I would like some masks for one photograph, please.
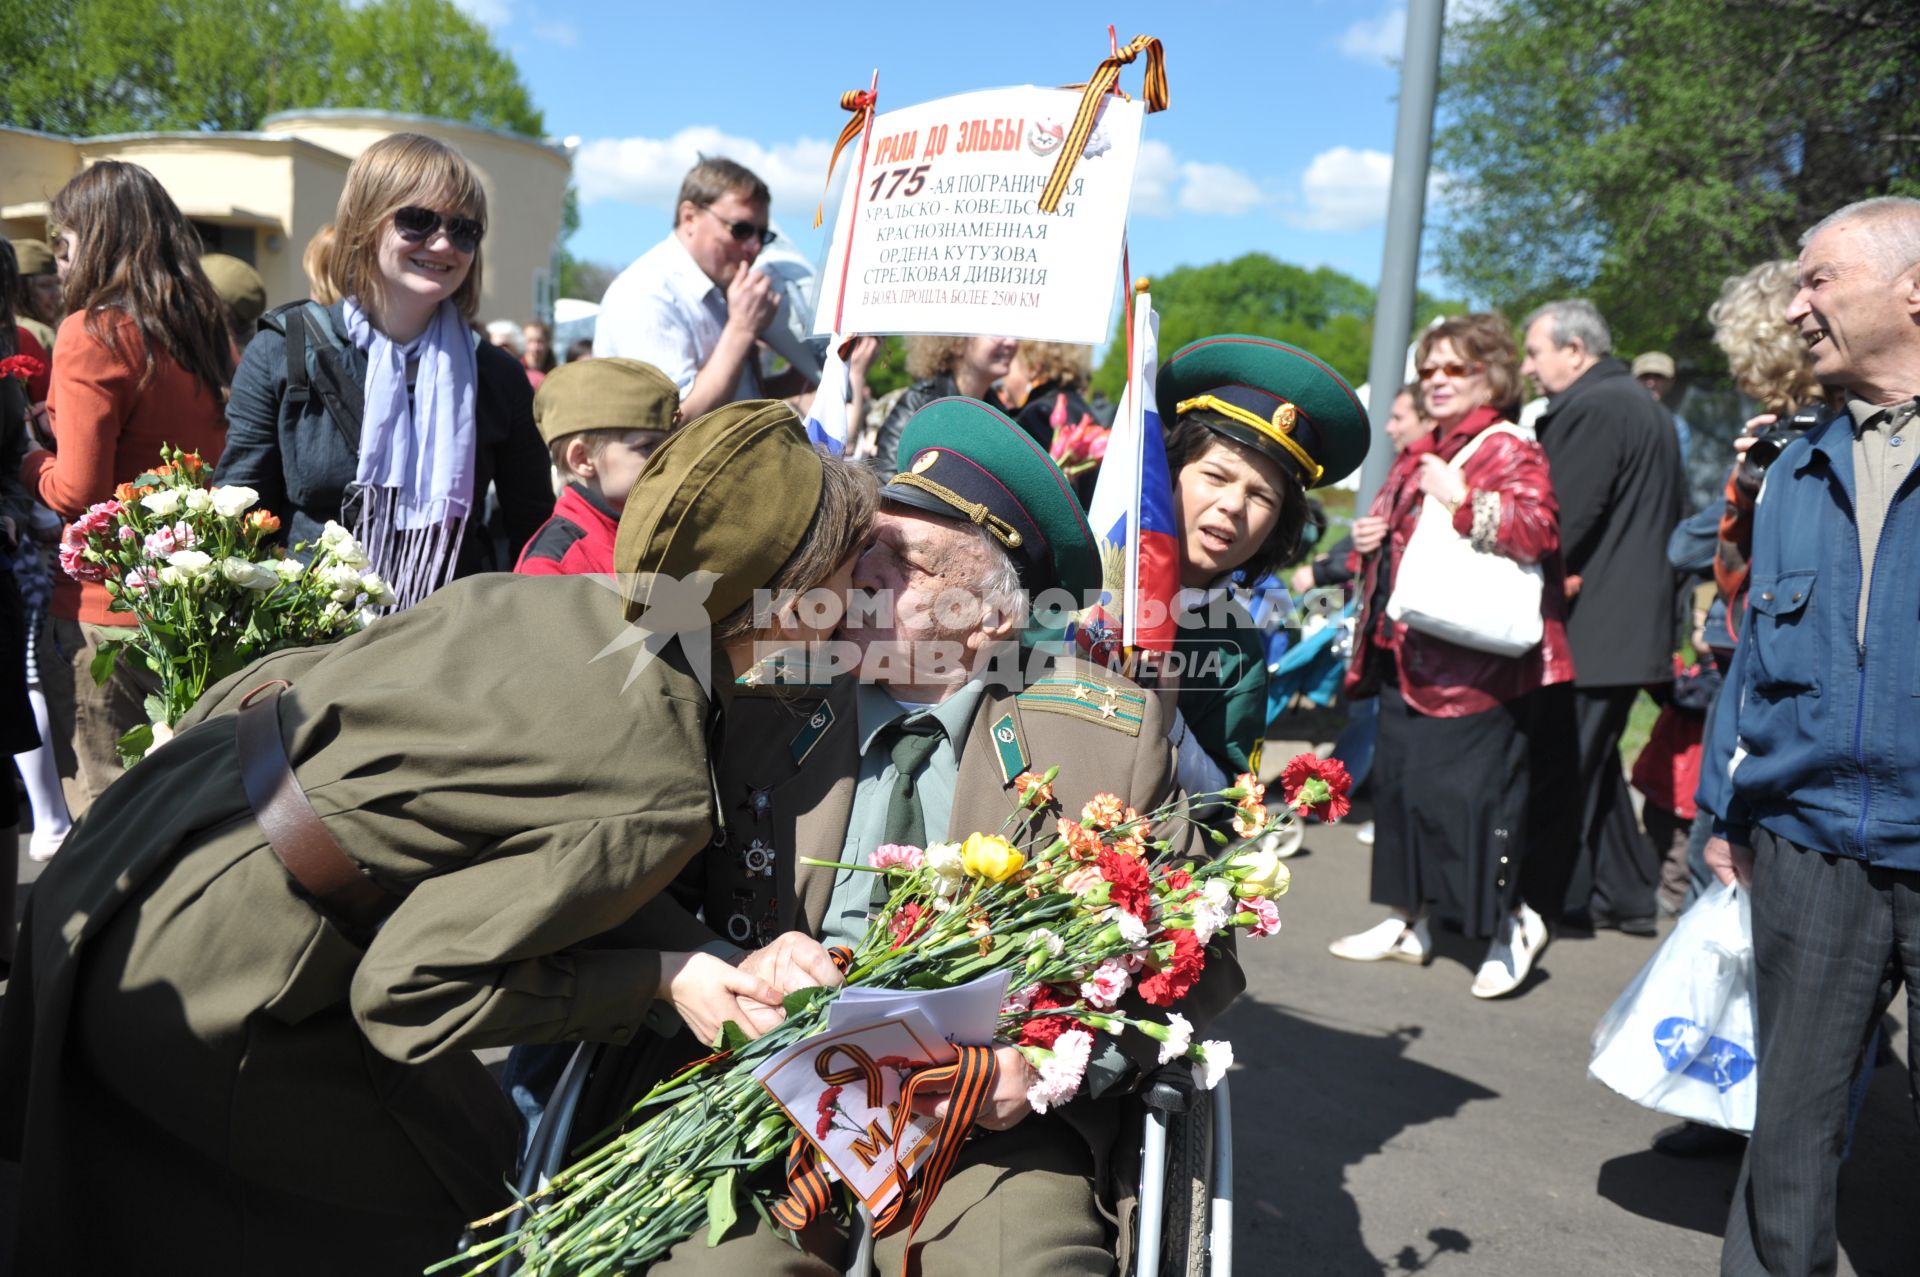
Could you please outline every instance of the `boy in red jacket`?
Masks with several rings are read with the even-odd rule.
[[[527,574],[612,574],[617,527],[626,498],[654,452],[674,429],[680,401],[675,384],[652,365],[626,358],[604,358],[566,364],[549,373],[534,398],[534,417],[555,466],[567,483],[550,518],[527,543],[515,571]]]

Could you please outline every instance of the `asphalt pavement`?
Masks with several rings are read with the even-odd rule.
[[[1637,1107],[1585,1075],[1595,1025],[1658,943],[1607,931],[1593,937],[1554,937],[1526,986],[1508,999],[1482,1003],[1467,991],[1485,945],[1439,929],[1430,965],[1343,962],[1326,953],[1329,941],[1379,922],[1386,912],[1367,901],[1370,850],[1354,837],[1364,806],[1345,823],[1309,828],[1282,910],[1283,932],[1239,946],[1250,987],[1220,1023],[1235,1044],[1236,1271],[1266,1277],[1348,1277],[1425,1272],[1441,1277],[1717,1274],[1720,1243],[1738,1166],[1737,1159],[1676,1160],[1649,1151],[1650,1140],[1675,1120]],[[1920,1275],[1920,1134],[1908,1098],[1904,1024],[1895,1036],[1900,1062],[1878,1068],[1839,1187],[1840,1273],[1872,1277]]]

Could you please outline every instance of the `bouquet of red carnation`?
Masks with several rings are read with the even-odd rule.
[[[881,846],[859,870],[884,875],[891,893],[847,965],[845,985],[790,994],[785,1022],[757,1040],[730,1039],[720,1053],[654,1088],[631,1112],[640,1123],[562,1172],[524,1204],[530,1213],[518,1229],[428,1271],[457,1266],[476,1277],[508,1250],[519,1250],[526,1275],[636,1272],[706,1225],[718,1237],[736,1217],[753,1172],[798,1147],[795,1139],[822,1138],[833,1122],[835,1094],[824,1094],[803,1133],[752,1075],[761,1061],[825,1029],[829,1005],[844,987],[946,989],[1004,970],[1012,977],[999,1020],[999,1039],[1017,1047],[1027,1066],[1027,1100],[1037,1113],[1065,1104],[1078,1093],[1100,1036],[1136,1031],[1157,1042],[1160,1061],[1191,1060],[1204,1087],[1217,1086],[1234,1059],[1228,1042],[1195,1040],[1192,1023],[1173,1009],[1202,976],[1212,939],[1238,928],[1253,936],[1273,936],[1282,926],[1275,900],[1289,888],[1289,870],[1276,855],[1245,842],[1206,862],[1186,860],[1151,831],[1221,801],[1234,806],[1237,830],[1252,840],[1275,826],[1257,778],[1243,774],[1233,787],[1141,815],[1112,794],[1099,794],[1075,817],[1061,817],[1049,842],[975,832],[961,843]],[[1298,759],[1288,767],[1287,808],[1345,809],[1344,770]],[[1032,821],[1050,800],[1055,770],[1015,778],[1020,803],[1004,828]],[[748,1207],[766,1215],[777,1203],[753,1199]]]

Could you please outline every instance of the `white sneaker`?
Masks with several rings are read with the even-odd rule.
[[[47,832],[37,826],[30,834],[28,856],[32,861],[44,863],[51,860],[60,849],[71,830],[71,826],[56,833]]]
[[[1355,833],[1356,841],[1362,845],[1367,846],[1373,845],[1375,841],[1375,826],[1374,821],[1370,820],[1359,826]]]
[[[1529,907],[1522,905],[1520,912],[1508,919],[1494,939],[1471,987],[1472,996],[1483,999],[1499,998],[1513,992],[1524,982],[1547,939],[1547,930],[1543,919]]]
[[[1431,947],[1427,921],[1423,918],[1410,924],[1407,920],[1394,916],[1366,931],[1337,939],[1329,945],[1329,952],[1337,957],[1353,961],[1372,962],[1390,959],[1424,965],[1430,957]]]

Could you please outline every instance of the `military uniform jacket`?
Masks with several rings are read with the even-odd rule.
[[[717,709],[675,646],[634,674],[638,644],[601,656],[623,634],[619,596],[598,578],[487,576],[464,581],[338,645],[272,655],[208,693],[184,731],[108,790],[34,889],[0,1029],[0,1153],[24,1160],[16,1272],[124,1272],[176,1253],[197,1272],[415,1272],[456,1240],[462,1223],[499,1204],[517,1132],[509,1107],[470,1052],[490,1045],[631,1037],[654,1001],[660,958],[652,949],[578,947],[631,915],[708,843],[713,805],[708,743]],[[279,700],[280,729],[300,784],[333,838],[398,903],[364,952],[305,902],[266,843],[242,793],[233,714],[244,691],[277,676],[294,684]],[[170,1249],[189,1228],[190,1249]]]

